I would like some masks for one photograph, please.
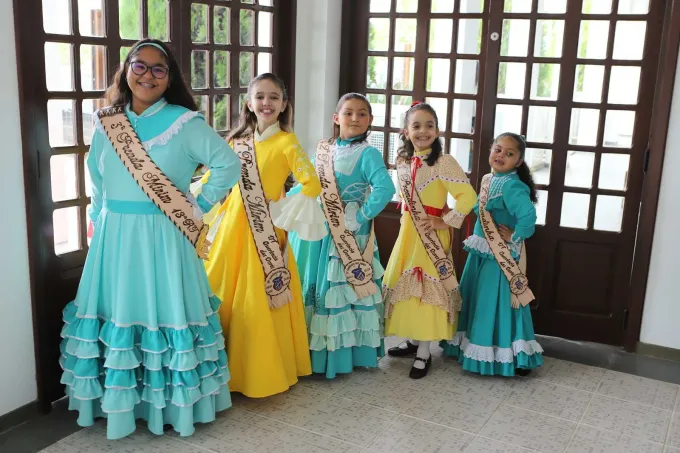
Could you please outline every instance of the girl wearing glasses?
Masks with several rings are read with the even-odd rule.
[[[238,180],[240,172],[239,160],[226,142],[208,125],[196,106],[170,49],[160,41],[147,39],[136,43],[117,72],[106,94],[107,103],[115,108],[95,117],[95,129],[87,162],[92,183],[90,216],[94,225],[94,232],[76,298],[65,308],[61,350],[62,379],[70,399],[70,408],[79,412],[78,425],[91,427],[96,417],[107,417],[107,438],[115,439],[127,436],[135,430],[135,419],[145,419],[150,432],[161,435],[168,424],[182,436],[192,435],[195,423],[213,422],[216,412],[230,408],[229,375],[223,337],[217,312],[220,302],[211,292],[203,265],[192,242],[179,230],[182,224],[200,225],[200,219]],[[161,203],[154,203],[149,187],[163,199],[174,197],[188,207],[183,223],[171,219]],[[196,199],[186,195],[192,175],[199,164],[208,167],[212,175]],[[145,187],[151,173],[135,173],[134,167],[146,160],[153,163],[157,175],[154,184]],[[132,165],[122,164],[133,153]],[[135,134],[141,144],[135,149]],[[126,118],[133,130],[124,125]]]

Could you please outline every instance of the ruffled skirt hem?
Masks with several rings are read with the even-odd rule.
[[[215,414],[232,406],[227,385],[230,377],[222,332],[216,312],[221,302],[214,295],[209,301],[214,314],[207,316],[207,325],[191,325],[180,329],[168,328],[150,329],[143,325],[119,326],[109,320],[93,317],[78,317],[77,307],[73,301],[64,309],[60,364],[63,370],[61,381],[66,387],[66,395],[70,398],[69,408],[79,412],[78,422],[79,426],[91,426],[97,417],[107,417],[107,439],[119,439],[134,432],[136,419],[146,419],[150,431],[156,434],[163,434],[163,425],[171,425],[182,436],[190,436],[194,431],[194,423],[207,423],[215,420]]]

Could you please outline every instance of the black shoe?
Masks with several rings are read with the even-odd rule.
[[[402,348],[398,346],[390,348],[388,351],[388,355],[392,357],[405,357],[411,355],[416,354],[418,346],[413,345],[410,341],[406,340],[406,348]]]
[[[415,361],[420,361],[425,363],[425,368],[423,369],[416,368],[413,366],[410,371],[409,377],[413,379],[420,379],[424,377],[428,374],[432,360],[431,356],[426,360],[416,356],[414,363],[415,365]]]
[[[530,374],[532,370],[530,369],[525,369],[517,368],[519,369],[515,369],[515,374],[519,376],[524,377]]]

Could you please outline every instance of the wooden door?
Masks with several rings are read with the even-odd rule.
[[[195,0],[14,0],[17,41],[29,249],[39,400],[46,411],[51,403],[65,394],[60,382],[59,349],[62,308],[75,297],[88,247],[87,231],[89,198],[87,169],[84,163],[92,134],[92,116],[104,103],[102,97],[110,79],[134,42],[146,36],[166,41],[172,47],[209,123],[222,132],[238,120],[239,101],[250,77],[262,71],[277,70],[289,86],[293,85],[294,41],[287,29],[295,25],[295,0],[245,0],[239,1]]]
[[[345,0],[345,17],[353,17],[354,30],[346,30],[343,42],[343,66],[352,68],[340,89],[367,93],[377,111],[385,113],[372,135],[373,145],[383,150],[387,164],[394,164],[396,136],[403,120],[403,112],[412,99],[432,101],[440,119],[446,151],[454,155],[468,172],[475,188],[489,168],[486,156],[496,134],[507,130],[528,136],[527,159],[539,188],[537,235],[528,241],[529,279],[538,299],[532,306],[537,333],[621,345],[626,325],[630,279],[659,54],[666,5],[665,1],[631,0],[377,0],[366,2]],[[399,230],[398,214],[394,203],[376,220],[382,261],[386,262]],[[456,268],[460,271],[465,255],[460,251],[461,237],[455,236]]]
[[[483,149],[489,149],[494,136],[503,131],[518,131],[527,137],[528,149],[526,159],[539,186],[537,234],[528,242],[529,277],[538,299],[534,305],[534,320],[537,333],[573,339],[620,345],[626,325],[631,273],[650,124],[665,2],[642,0],[507,0],[492,3],[483,120]],[[481,173],[490,169],[483,154],[480,159]]]

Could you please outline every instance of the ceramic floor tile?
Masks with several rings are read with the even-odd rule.
[[[678,393],[679,386],[678,385],[613,371],[607,371],[601,381],[596,392],[604,395],[653,406],[671,411],[674,409],[673,405]]]
[[[464,371],[457,362],[448,362],[440,359],[438,367],[434,367],[435,363],[433,361],[433,369],[429,375],[423,379],[433,388],[439,390],[457,394],[465,394],[474,393],[486,397],[505,399],[512,389],[513,382],[519,379],[496,376],[482,376]]]
[[[156,436],[147,431],[139,430],[124,439],[116,440],[106,440],[106,428],[104,423],[99,423],[94,426],[80,431],[41,451],[41,453],[127,453],[131,452],[138,453],[208,453],[204,449],[174,439],[168,436]]]
[[[370,445],[364,451],[368,453],[408,453],[412,452],[427,453],[454,453],[463,452],[473,439],[474,435],[401,415],[385,431],[372,441]]]
[[[575,434],[570,444],[565,453],[620,453],[624,452],[631,453],[662,453],[663,445],[658,443],[654,443],[637,438],[634,438],[617,433],[606,431],[583,425],[579,425]]]
[[[319,403],[330,397],[329,393],[321,391],[302,385],[296,385],[286,392],[265,398],[258,399],[246,398],[237,401],[242,407],[250,411],[266,417],[285,422],[291,423],[300,418]]]
[[[192,437],[183,439],[187,442],[210,451],[218,453],[254,453],[260,448],[279,438],[281,434],[292,428],[280,422],[265,418],[241,408],[236,407],[219,416],[214,423],[200,426]]]
[[[397,417],[397,413],[384,410],[370,405],[333,396],[306,413],[302,418],[294,423],[298,427],[326,436],[335,438],[365,447]]]
[[[573,388],[566,387],[551,383],[533,380],[524,379],[515,381],[511,391],[504,403],[505,404],[577,422],[581,419],[593,394]]]
[[[497,410],[479,433],[482,436],[517,446],[547,453],[562,453],[568,444],[577,425],[566,420],[555,418],[509,406],[503,405]]]
[[[672,421],[669,432],[667,441],[666,441],[669,446],[676,448],[680,448],[680,413],[677,412],[673,414]]]
[[[529,376],[532,378],[538,379],[591,392],[595,391],[606,370],[602,368],[594,367],[556,359],[548,357],[544,357],[544,365],[533,371]]]
[[[524,448],[503,443],[490,439],[477,436],[473,441],[470,446],[464,453],[533,453],[533,451]]]
[[[680,448],[675,448],[668,446],[667,445],[663,453],[680,453]]]
[[[672,413],[665,410],[595,394],[592,399],[580,423],[614,433],[624,434],[637,438],[659,443],[663,443],[667,434]]]
[[[256,450],[256,453],[361,453],[362,447],[350,444],[340,440],[327,437],[297,428],[287,427],[277,438],[270,440],[267,444]]]
[[[486,394],[477,389],[469,387],[470,393],[455,393],[444,391],[436,387],[431,387],[422,391],[405,413],[407,415],[476,434],[483,426],[500,405],[505,398],[505,394]]]
[[[328,379],[323,375],[316,375],[301,377],[296,385],[302,387],[331,394],[334,394],[346,386],[352,374],[364,371],[360,369],[353,372],[355,373],[349,374],[338,375],[333,379]]]
[[[353,374],[349,380],[348,384],[334,395],[337,396],[372,405],[385,409],[397,412],[402,412],[407,409],[413,400],[419,395],[423,388],[422,382],[411,379],[405,374],[396,374],[378,372],[358,372]]]

